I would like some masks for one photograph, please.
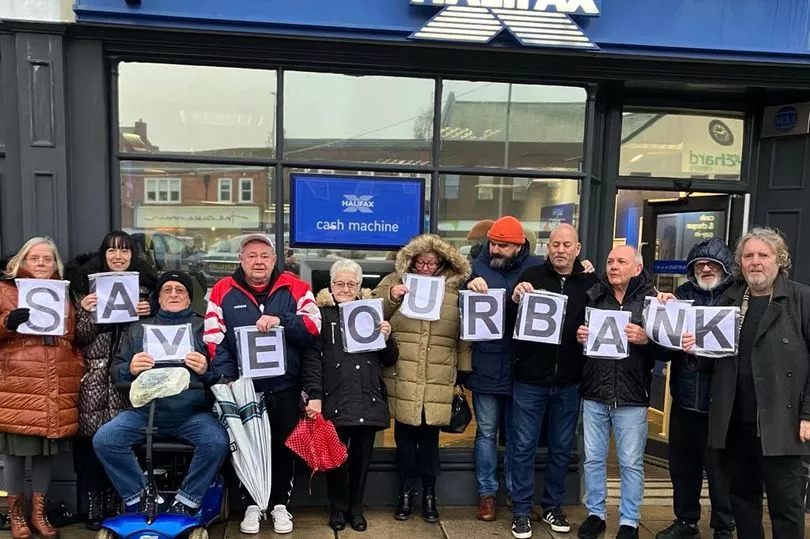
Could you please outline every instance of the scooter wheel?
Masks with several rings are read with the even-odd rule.
[[[193,529],[192,529],[188,536],[188,539],[208,539],[208,533],[205,527],[198,527]]]
[[[119,539],[119,535],[109,529],[105,528],[102,528],[96,532],[95,539]]]

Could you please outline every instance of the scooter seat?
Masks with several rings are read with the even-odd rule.
[[[169,438],[162,438],[158,437],[153,440],[152,445],[153,451],[158,452],[192,453],[195,450],[193,446],[177,440]],[[141,450],[145,451],[146,446],[144,444],[140,446]]]

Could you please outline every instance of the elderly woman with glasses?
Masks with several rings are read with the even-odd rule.
[[[400,477],[399,501],[394,518],[407,521],[413,509],[414,483],[421,478],[422,490],[422,517],[426,522],[435,523],[439,519],[435,487],[439,469],[439,428],[450,423],[457,371],[471,371],[470,346],[459,340],[459,287],[464,284],[470,272],[470,263],[457,249],[436,235],[424,234],[414,238],[397,253],[394,272],[385,277],[371,295],[384,299],[384,315],[391,323],[393,336],[399,346],[399,358],[394,366],[384,372],[395,428],[394,433]],[[445,291],[438,321],[424,321],[405,317],[399,310],[408,287],[402,283],[405,273],[445,277]]]
[[[30,309],[18,307],[16,279],[62,279],[63,265],[54,242],[50,238],[38,237],[29,240],[8,262],[0,280],[0,450],[4,463],[5,488],[7,492],[12,539],[30,539],[33,531],[46,539],[55,539],[59,533],[49,522],[46,515],[46,495],[51,477],[52,457],[64,448],[65,439],[75,434],[78,428],[78,395],[84,364],[75,339],[75,310],[69,301],[66,305],[65,333],[61,336],[43,336],[18,333],[19,327],[30,319]],[[31,480],[33,495],[31,527],[26,516],[24,470],[26,457],[31,457]]]
[[[339,437],[348,447],[348,460],[339,468],[326,474],[331,515],[328,523],[335,530],[344,530],[347,518],[355,531],[366,531],[367,523],[363,515],[363,498],[369,464],[376,432],[390,425],[386,391],[382,376],[382,367],[393,365],[399,354],[395,341],[390,339],[391,327],[387,321],[381,321],[379,328],[386,341],[386,347],[378,351],[351,353],[344,351],[338,304],[371,297],[370,290],[360,288],[362,281],[362,269],[356,262],[343,259],[334,263],[330,269],[331,288],[320,290],[316,299],[322,318],[322,329],[313,347],[305,352],[303,362],[303,387],[309,398],[306,410],[310,418],[320,413],[335,424]]]

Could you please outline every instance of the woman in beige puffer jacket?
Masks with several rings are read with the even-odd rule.
[[[384,299],[384,314],[392,327],[392,334],[399,348],[399,358],[394,366],[384,369],[383,373],[388,392],[389,408],[395,423],[395,439],[401,480],[399,504],[395,515],[400,521],[409,518],[413,503],[413,485],[417,477],[422,476],[422,517],[429,522],[438,522],[435,492],[436,477],[439,473],[439,427],[449,424],[457,370],[471,371],[470,346],[459,339],[459,307],[458,288],[463,285],[470,273],[470,264],[454,247],[436,235],[424,234],[412,239],[397,255],[394,272],[385,277],[371,295]],[[440,321],[426,321],[407,318],[399,311],[406,288],[402,283],[405,273],[445,277],[445,291],[440,313]]]

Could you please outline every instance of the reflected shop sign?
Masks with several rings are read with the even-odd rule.
[[[291,224],[290,236],[292,246],[333,247],[344,247],[378,249],[398,249],[413,237],[423,232],[425,182],[420,178],[403,178],[363,177],[332,175],[291,174]]]
[[[172,206],[168,205],[152,206],[146,205],[135,207],[135,226],[139,228],[206,228],[229,229],[258,229],[260,225],[259,206],[218,206],[214,205],[192,206]]]
[[[686,274],[686,260],[689,252],[694,245],[713,237],[723,237],[725,230],[725,211],[706,211],[704,212],[688,212],[658,215],[656,226],[657,255],[654,264],[654,273],[659,274]]]

